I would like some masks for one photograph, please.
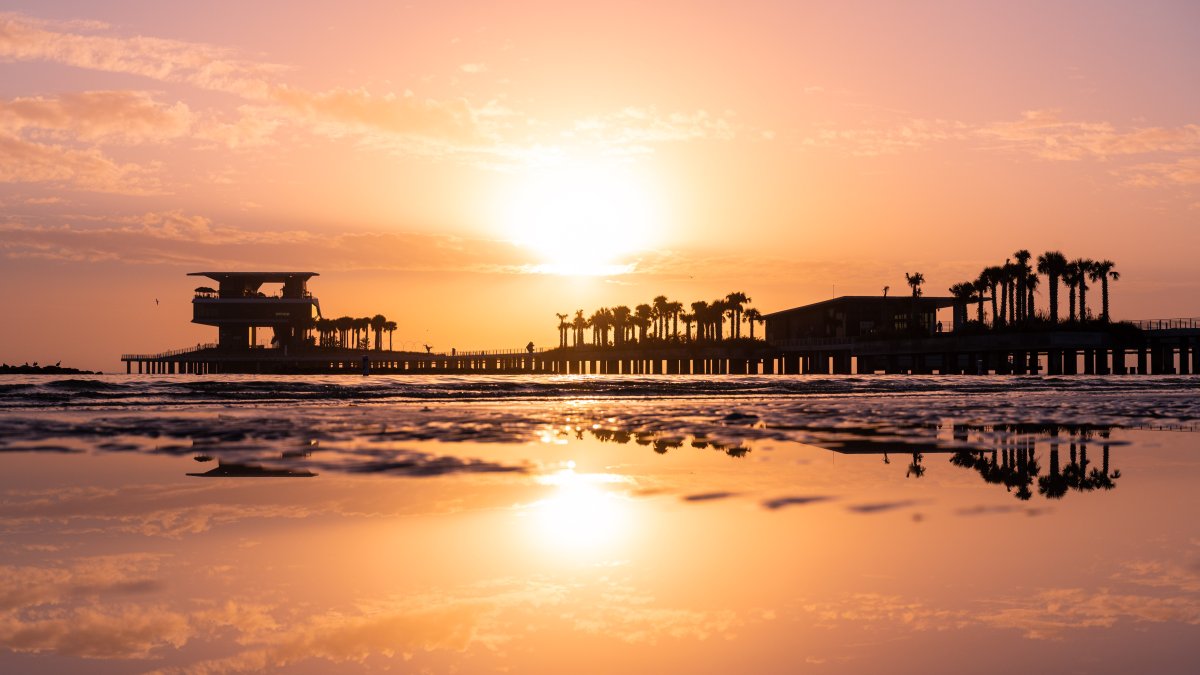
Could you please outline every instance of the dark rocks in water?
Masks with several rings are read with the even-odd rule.
[[[55,365],[40,366],[36,364],[32,365],[27,364],[18,366],[16,365],[0,364],[0,375],[7,374],[51,374],[55,375],[68,374],[93,374],[97,375],[102,373],[98,371],[93,371],[83,370]]]
[[[317,474],[305,469],[296,470],[283,468],[273,468],[252,464],[230,463],[220,463],[218,466],[204,473],[188,473],[187,476],[204,477],[315,477]]]

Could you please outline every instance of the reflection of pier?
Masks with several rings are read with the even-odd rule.
[[[1110,467],[1110,434],[1113,427],[1084,425],[1029,424],[981,426],[956,424],[952,426],[952,440],[916,437],[902,441],[872,439],[870,433],[856,439],[839,430],[833,430],[829,441],[811,440],[809,444],[842,454],[880,456],[885,464],[892,464],[892,456],[906,457],[905,478],[921,479],[927,472],[927,455],[949,455],[951,465],[977,472],[985,483],[1003,486],[1019,500],[1030,500],[1035,491],[1048,499],[1061,499],[1070,491],[1113,490],[1122,473]],[[744,457],[752,449],[745,442],[725,443],[702,437],[693,437],[690,441],[680,436],[597,427],[585,431],[602,442],[631,443],[650,447],[659,454],[689,446],[695,448],[713,448],[734,457]],[[1098,467],[1088,457],[1089,444],[1101,446],[1101,458]],[[1046,468],[1036,453],[1039,443],[1049,445]],[[1062,464],[1061,449],[1065,445],[1068,450],[1067,464]],[[574,431],[577,438],[582,438],[586,428],[580,427]],[[977,447],[982,441],[993,446],[985,450]],[[939,431],[932,426],[931,433]],[[973,433],[980,437],[972,440]]]

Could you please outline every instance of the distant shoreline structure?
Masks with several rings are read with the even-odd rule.
[[[98,375],[103,373],[99,371],[92,371],[54,365],[41,366],[36,363],[32,365],[26,364],[18,366],[5,363],[0,365],[0,375],[25,374],[37,374],[56,375],[69,374],[73,375],[77,374]]]

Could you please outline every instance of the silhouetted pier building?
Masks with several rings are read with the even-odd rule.
[[[303,345],[307,329],[320,311],[318,301],[307,289],[307,281],[318,274],[314,272],[194,272],[188,276],[206,277],[216,282],[217,288],[205,286],[197,287],[193,301],[193,322],[218,327],[218,348],[231,351],[248,349],[257,343],[257,328],[269,328],[272,332],[271,343],[286,351]],[[278,284],[279,288],[264,292],[263,286]]]

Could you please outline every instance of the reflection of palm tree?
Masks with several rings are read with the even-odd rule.
[[[912,460],[907,468],[906,477],[914,477],[921,478],[925,473],[926,469],[922,464],[923,455],[919,452],[914,452],[912,455]]]
[[[1059,469],[1059,451],[1057,443],[1051,443],[1049,475],[1038,478],[1039,493],[1050,499],[1061,499],[1065,494],[1068,488],[1068,483]]]

